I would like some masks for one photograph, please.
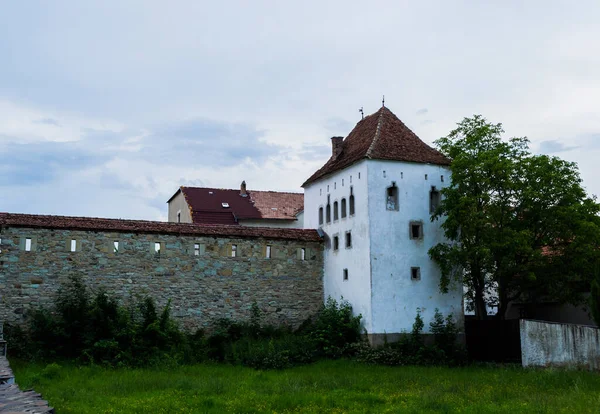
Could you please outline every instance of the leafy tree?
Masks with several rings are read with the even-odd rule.
[[[436,141],[437,148],[451,159],[452,184],[441,191],[444,197],[436,212],[432,214],[432,220],[445,218],[442,227],[448,241],[439,244],[430,249],[430,257],[439,264],[442,272],[440,288],[445,293],[452,282],[461,282],[466,288],[466,295],[479,319],[487,318],[486,306],[498,305],[498,317],[503,318],[510,302],[518,298],[531,302],[551,297],[562,302],[579,303],[582,288],[599,259],[600,228],[598,203],[586,196],[576,164],[545,155],[531,155],[526,138],[502,139],[502,124],[490,124],[482,117],[477,115],[472,118],[466,118],[447,136]]]

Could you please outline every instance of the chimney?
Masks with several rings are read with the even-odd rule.
[[[336,136],[331,138],[332,146],[332,155],[333,159],[336,159],[342,151],[342,145],[344,137]]]
[[[240,194],[242,197],[246,197],[247,195],[246,186],[246,182],[244,181],[242,181],[240,188]]]

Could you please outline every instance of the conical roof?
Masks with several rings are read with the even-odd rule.
[[[342,148],[337,157],[333,156],[303,184],[303,187],[327,175],[347,167],[363,158],[388,160],[445,165],[450,165],[450,160],[442,154],[425,143],[412,131],[392,112],[386,107],[382,107],[377,112],[362,119],[342,142]]]

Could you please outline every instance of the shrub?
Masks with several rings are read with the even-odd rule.
[[[316,317],[301,326],[298,332],[307,336],[314,344],[319,355],[328,358],[338,358],[342,356],[348,344],[359,342],[361,339],[361,334],[360,330],[362,315],[353,316],[351,304],[343,299],[339,304],[335,299],[329,297],[326,302],[321,308]]]

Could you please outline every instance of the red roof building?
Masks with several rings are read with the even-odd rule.
[[[267,227],[303,228],[302,214],[304,207],[304,196],[300,193],[295,193],[268,191],[247,191],[245,182],[241,183],[240,189],[226,189],[191,187],[180,187],[174,195],[168,200],[169,210],[169,222],[175,222],[201,224],[239,225]]]
[[[343,169],[363,159],[373,159],[399,161],[440,165],[445,166],[450,165],[450,160],[438,151],[426,144],[393,113],[386,107],[381,107],[376,113],[367,116],[359,122],[346,138],[338,137],[332,138],[332,157],[304,183],[303,187],[321,178]]]

